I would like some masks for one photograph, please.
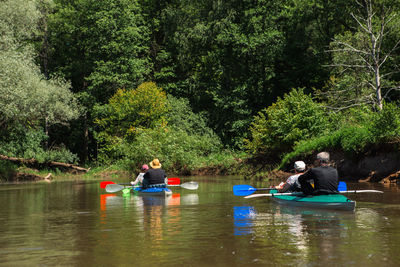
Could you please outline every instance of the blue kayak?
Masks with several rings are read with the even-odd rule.
[[[352,211],[355,209],[356,203],[355,201],[349,199],[343,195],[339,194],[321,195],[305,195],[302,194],[298,195],[277,195],[272,197],[273,200],[281,204],[290,206],[312,208],[318,209],[339,210]],[[276,190],[271,190],[270,194],[271,193],[276,193]]]
[[[138,193],[145,195],[152,195],[167,196],[172,195],[172,191],[169,188],[163,187],[148,188],[144,189],[140,187],[136,187],[132,189],[133,192]]]

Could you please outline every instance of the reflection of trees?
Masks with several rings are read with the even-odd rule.
[[[274,264],[291,265],[289,264],[298,265],[315,264],[322,265],[326,264],[331,265],[334,259],[340,256],[343,252],[343,246],[349,243],[343,240],[349,238],[349,229],[354,223],[354,213],[332,212],[313,210],[308,210],[277,205],[272,209],[267,212],[256,214],[253,219],[254,242],[259,246],[268,247],[268,253],[265,257],[273,255],[273,260]]]

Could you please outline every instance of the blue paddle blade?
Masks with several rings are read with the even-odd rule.
[[[258,190],[257,189],[251,186],[247,185],[236,185],[234,186],[233,187],[233,191],[234,195],[239,196],[246,196],[251,194]]]
[[[347,191],[347,184],[345,182],[341,181],[340,180],[338,187],[338,191]]]

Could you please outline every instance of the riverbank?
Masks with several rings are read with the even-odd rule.
[[[370,151],[361,157],[355,158],[350,158],[340,151],[330,151],[332,164],[338,169],[340,179],[345,181],[360,182],[400,183],[400,152],[381,148],[380,150]],[[72,176],[76,180],[110,180],[124,178],[128,180],[134,175],[128,171],[116,166],[102,167],[88,168],[90,171],[83,173],[75,173],[50,170],[40,170],[24,167],[18,167],[14,171],[7,174],[8,178],[2,180],[9,182],[37,182],[39,181],[50,182],[54,180],[70,180]],[[182,173],[174,173],[167,171],[170,176],[207,176],[241,175],[245,180],[270,181],[285,181],[292,173],[289,165],[285,170],[272,169],[273,167],[265,165],[256,166],[253,162],[242,159],[235,159],[236,163],[234,166],[218,166],[204,167],[193,170],[186,170]],[[306,162],[308,168],[312,168],[312,163],[315,158],[314,153],[304,158],[295,160],[302,160]]]
[[[337,168],[340,179],[344,181],[361,182],[395,183],[400,183],[400,152],[397,150],[389,146],[383,146],[378,148],[370,150],[366,153],[357,157],[351,157],[340,151],[330,151],[331,160],[331,164]],[[303,158],[299,158],[295,160],[302,160],[306,162],[308,168],[312,168],[312,163],[317,155],[315,153]],[[281,178],[285,178],[289,172],[288,169],[280,174]]]

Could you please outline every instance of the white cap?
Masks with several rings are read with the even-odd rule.
[[[294,164],[294,168],[299,171],[304,171],[306,166],[304,162],[302,161],[296,161]]]

